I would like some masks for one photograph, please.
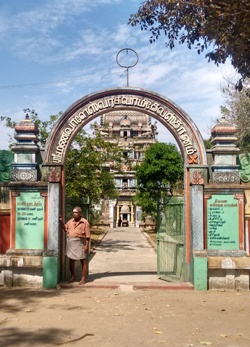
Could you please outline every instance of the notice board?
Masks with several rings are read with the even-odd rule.
[[[21,192],[19,196],[16,197],[16,219],[15,242],[15,249],[44,249],[44,198],[37,192]]]
[[[239,249],[239,203],[237,199],[235,199],[234,194],[229,194],[217,195],[212,195],[207,201],[207,249],[216,250],[235,250]]]

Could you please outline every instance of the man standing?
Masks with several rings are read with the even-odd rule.
[[[66,254],[69,259],[69,264],[71,276],[69,282],[76,282],[75,263],[76,260],[80,260],[82,267],[82,277],[79,283],[81,285],[86,283],[86,280],[88,268],[87,259],[86,260],[89,245],[90,235],[90,228],[89,224],[87,220],[81,216],[82,211],[80,207],[76,206],[73,210],[73,218],[69,220],[66,224],[63,223],[61,215],[59,219],[62,228],[67,234],[67,241]]]

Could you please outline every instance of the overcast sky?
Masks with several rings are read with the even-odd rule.
[[[24,117],[23,108],[33,108],[42,120],[48,120],[50,115],[66,110],[69,106],[84,95],[108,88],[127,86],[125,70],[116,64],[117,53],[124,48],[130,48],[136,51],[139,57],[139,63],[129,71],[129,86],[147,89],[167,97],[184,110],[195,122],[204,138],[209,138],[209,130],[220,113],[220,107],[224,102],[220,87],[225,77],[232,76],[234,72],[229,62],[219,67],[207,62],[203,55],[198,55],[195,49],[190,50],[184,46],[178,46],[172,51],[165,47],[164,37],[154,44],[149,43],[150,33],[127,25],[130,14],[136,12],[141,2],[136,0],[25,0],[0,0],[0,39],[1,53],[0,76],[0,116],[6,116],[19,123]],[[1,126],[0,149],[8,149],[8,133],[12,134],[12,131]],[[159,126],[159,140],[168,142],[172,139],[167,130]]]

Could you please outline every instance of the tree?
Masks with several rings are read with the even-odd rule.
[[[67,155],[66,168],[66,192],[68,197],[73,200],[88,196],[91,202],[95,203],[102,199],[111,199],[117,197],[113,176],[106,167],[103,166],[104,162],[108,161],[113,162],[113,161],[117,162],[117,169],[119,161],[121,164],[121,153],[118,147],[105,141],[99,137],[91,138],[87,136],[83,129],[75,138]]]
[[[70,211],[68,216],[71,216],[72,208],[77,205],[83,206],[83,200],[87,197],[90,203],[89,216],[90,223],[98,218],[92,207],[94,203],[97,203],[101,200],[113,199],[117,197],[117,192],[112,172],[110,172],[109,167],[104,166],[104,162],[116,163],[116,170],[119,170],[122,164],[122,154],[118,146],[105,141],[99,136],[93,138],[87,135],[85,131],[81,130],[75,137],[67,154],[66,167],[66,180],[65,184],[66,190],[66,213]]]
[[[116,197],[117,193],[112,173],[104,165],[105,162],[115,163],[116,170],[120,170],[121,166],[124,161],[122,153],[117,145],[106,142],[99,136],[92,138],[82,129],[75,137],[67,154],[66,167],[66,201],[67,211],[70,211],[70,216],[73,207],[77,205],[82,206],[84,198],[88,197],[90,204],[96,203],[101,199],[112,199]],[[57,115],[51,115],[49,121],[41,121],[34,110],[24,109],[25,114],[32,120],[39,130],[39,136],[40,144],[44,147],[51,128],[62,113],[61,112]],[[0,119],[6,127],[14,128],[17,123],[13,121],[8,117],[1,117]],[[12,137],[12,143],[15,141]]]
[[[175,183],[183,179],[183,160],[175,145],[170,143],[155,143],[146,150],[144,160],[141,165],[136,167],[136,172],[135,176],[137,181],[137,187],[139,191],[136,195],[135,199],[138,205],[141,206],[144,216],[149,214],[153,217],[155,217],[157,213],[157,203],[162,193],[163,187],[173,187]]]
[[[237,143],[241,151],[250,151],[250,121],[249,123],[250,115],[250,80],[248,77],[243,84],[242,90],[240,92],[234,88],[234,81],[227,80],[226,85],[222,89],[223,94],[225,98],[226,105],[221,107],[221,111],[222,115],[226,117],[229,121],[236,125],[237,129],[236,135],[238,139]]]
[[[204,144],[206,149],[211,149],[212,147],[212,142],[211,144],[212,137],[211,135],[208,139],[204,139]]]
[[[49,120],[47,121],[41,121],[38,116],[38,113],[33,109],[26,108],[23,111],[35,125],[39,130],[38,138],[39,144],[41,148],[44,148],[48,135],[52,127],[56,121],[62,114],[62,112],[60,112],[56,115],[51,115]],[[14,129],[17,124],[17,123],[10,118],[11,117],[1,116],[0,121],[5,124],[3,125],[9,128]],[[15,141],[11,135],[9,135],[10,148],[14,141]]]
[[[231,61],[232,65],[236,68],[243,79],[250,76],[250,15],[250,4],[249,0],[237,0],[229,2],[225,0],[148,0],[143,3],[136,14],[132,14],[129,19],[129,23],[133,26],[140,25],[142,30],[150,30],[151,34],[150,41],[151,43],[157,40],[162,33],[167,37],[166,45],[171,49],[174,47],[177,40],[182,44],[186,43],[189,50],[193,45],[197,50],[198,54],[205,50],[211,45],[214,47],[206,54],[208,60],[214,61],[217,65],[225,62],[228,57]]]

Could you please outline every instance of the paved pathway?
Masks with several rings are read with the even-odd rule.
[[[157,275],[157,255],[155,249],[149,241],[145,234],[141,232],[139,228],[124,227],[110,229],[99,244],[93,251],[89,265],[89,275],[85,287],[114,288],[120,287],[125,289],[146,288],[187,289],[194,289],[189,283],[169,283],[158,278]],[[62,284],[63,287],[72,287],[79,286],[78,282],[71,284]]]

